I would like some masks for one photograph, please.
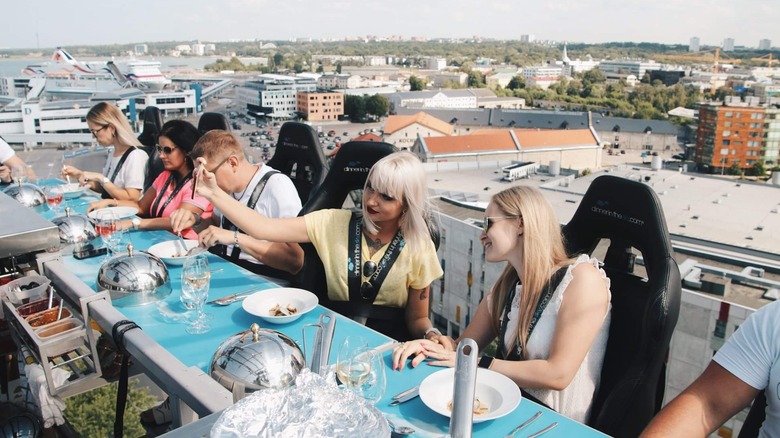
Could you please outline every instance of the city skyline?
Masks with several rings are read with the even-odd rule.
[[[625,41],[688,45],[691,37],[699,37],[702,46],[719,46],[725,38],[733,38],[736,46],[757,47],[762,38],[780,42],[780,32],[775,24],[780,17],[780,8],[757,0],[744,0],[738,4],[726,0],[680,2],[673,0],[646,2],[631,0],[615,4],[606,0],[557,0],[518,6],[507,0],[491,0],[474,9],[474,3],[461,0],[415,2],[408,0],[389,2],[338,0],[333,2],[246,0],[228,0],[221,2],[207,2],[203,0],[171,0],[163,2],[139,0],[130,4],[84,0],[75,5],[51,0],[40,0],[33,2],[17,2],[9,18],[0,31],[0,48],[14,49],[79,45],[102,45],[166,41],[286,40],[294,38],[341,39],[366,35],[441,38],[469,38],[475,36],[494,39],[520,40],[521,35],[532,34],[536,39],[591,43]]]

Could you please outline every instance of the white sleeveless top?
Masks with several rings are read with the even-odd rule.
[[[601,371],[606,348],[611,318],[611,303],[605,315],[602,326],[584,360],[571,382],[566,388],[560,391],[545,389],[522,389],[557,412],[578,422],[585,423],[588,419],[592,402],[599,384]],[[529,360],[548,358],[559,311],[566,289],[573,278],[572,270],[581,263],[591,264],[599,270],[609,291],[610,281],[603,269],[599,268],[598,260],[584,254],[579,256],[573,264],[569,266],[564,276],[538,321],[527,344],[526,351]],[[509,315],[504,345],[515,346],[520,298],[523,286],[518,284]],[[489,308],[492,297],[492,293],[487,296]]]

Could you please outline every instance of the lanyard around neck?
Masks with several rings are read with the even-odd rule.
[[[389,271],[405,245],[405,242],[400,227],[377,266],[376,270],[366,282],[361,283],[362,275],[362,214],[353,212],[349,222],[348,243],[348,258],[347,262],[349,295],[349,300],[353,302],[364,302],[373,303]]]

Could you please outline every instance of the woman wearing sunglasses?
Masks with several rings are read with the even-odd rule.
[[[560,226],[552,207],[537,188],[517,185],[494,195],[486,210],[481,237],[487,262],[506,262],[506,266],[493,288],[481,302],[473,319],[458,340],[442,337],[436,343],[424,340],[408,342],[393,351],[393,368],[401,371],[410,357],[412,368],[427,358],[429,366],[455,366],[455,349],[460,339],[471,338],[477,342],[480,352],[497,338],[497,357],[483,356],[478,365],[501,373],[515,381],[520,388],[559,413],[580,422],[587,421],[595,390],[599,384],[611,317],[609,280],[596,259],[584,254],[573,260],[569,258],[564,247]]]
[[[231,222],[254,238],[278,242],[313,243],[325,267],[328,289],[327,306],[396,339],[420,338],[432,332],[432,324],[428,317],[428,285],[443,274],[426,221],[430,211],[427,196],[426,174],[418,158],[407,152],[397,152],[381,159],[370,170],[364,187],[362,215],[343,209],[329,209],[312,212],[302,217],[271,219],[249,209],[217,187],[214,174],[205,170],[215,164],[207,164],[203,158],[199,158],[202,177],[197,190],[213,203]]]
[[[117,107],[107,103],[101,102],[92,107],[88,113],[86,119],[89,130],[100,145],[105,147],[114,145],[113,153],[109,158],[104,167],[102,173],[81,170],[69,165],[63,165],[62,175],[77,178],[82,185],[88,185],[93,190],[102,194],[103,199],[132,200],[137,200],[142,192],[148,158],[147,153],[140,148],[141,144],[136,138],[127,119]]]
[[[145,218],[120,221],[120,227],[124,229],[161,229],[171,231],[171,223],[169,216],[176,210],[180,208],[189,210],[199,217],[205,218],[210,216],[213,208],[208,201],[201,196],[193,194],[193,163],[189,155],[200,136],[196,127],[184,120],[171,120],[162,126],[156,147],[165,169],[156,179],[140,200],[103,200],[90,204],[88,211],[113,206],[131,206],[139,209],[139,215]],[[182,230],[182,236],[189,239],[197,239],[197,233],[190,228]]]

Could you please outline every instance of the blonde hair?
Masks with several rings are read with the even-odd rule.
[[[103,126],[110,125],[115,129],[115,136],[119,143],[133,147],[141,147],[142,145],[133,132],[126,116],[115,106],[104,102],[100,102],[92,107],[87,114],[86,119],[96,124]]]
[[[393,153],[383,158],[373,165],[369,173],[364,188],[369,184],[376,190],[401,201],[403,210],[400,220],[400,227],[405,240],[412,251],[421,250],[431,238],[429,227],[432,217],[432,207],[428,197],[427,180],[424,168],[417,157],[411,153],[404,151]],[[369,218],[364,202],[363,207],[363,225],[370,232],[375,234],[378,230],[378,226]]]
[[[192,160],[203,157],[208,161],[219,161],[226,158],[231,155],[235,155],[241,161],[246,159],[244,150],[238,138],[230,132],[223,130],[210,130],[204,134],[196,143],[191,153]]]
[[[523,265],[522,269],[523,287],[519,308],[519,320],[517,338],[525,352],[528,329],[543,288],[556,270],[571,263],[571,259],[566,252],[560,226],[555,211],[538,188],[527,186],[515,186],[493,195],[492,201],[505,215],[519,217],[523,225]],[[508,263],[493,288],[492,313],[495,332],[500,334],[500,323],[509,291],[519,279],[518,274],[513,266]]]

